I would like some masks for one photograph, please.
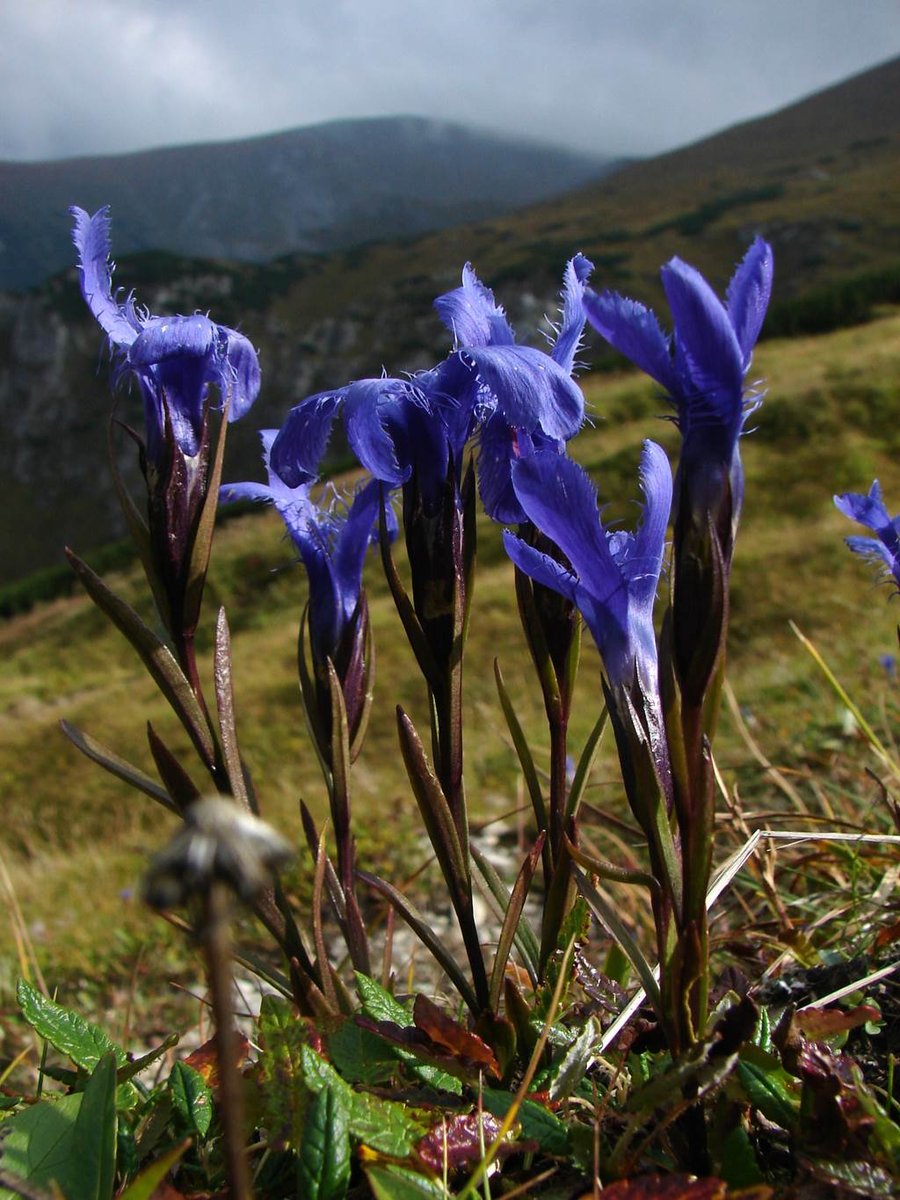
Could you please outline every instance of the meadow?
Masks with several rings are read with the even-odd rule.
[[[582,321],[580,260],[572,260],[553,360],[505,341],[504,317],[472,280],[449,298],[472,342],[448,358],[470,433],[499,414],[507,471],[528,521],[504,549],[499,526],[475,514],[474,481],[457,475],[453,451],[425,460],[435,428],[451,446],[453,420],[407,390],[389,394],[422,458],[444,473],[436,491],[426,466],[402,483],[405,554],[384,581],[371,554],[367,603],[354,580],[348,528],[362,548],[381,521],[381,554],[391,564],[381,493],[370,483],[342,518],[312,510],[302,479],[270,475],[313,587],[299,639],[305,578],[275,512],[251,507],[220,522],[207,572],[205,513],[215,513],[218,459],[206,460],[187,418],[147,419],[148,528],[132,517],[153,597],[137,561],[104,574],[71,559],[94,602],[76,593],[38,604],[0,628],[0,784],[6,794],[0,882],[9,922],[3,929],[0,1200],[71,1200],[207,1195],[224,1184],[233,1200],[468,1200],[477,1194],[599,1197],[602,1183],[617,1200],[889,1196],[900,1176],[900,1125],[896,1122],[897,634],[888,599],[842,540],[851,531],[831,500],[880,478],[889,507],[899,498],[900,311],[819,337],[764,342],[753,362],[750,396],[765,395],[742,442],[746,499],[732,572],[736,480],[733,440],[723,460],[715,426],[736,430],[707,399],[722,364],[715,322],[723,314],[737,361],[747,363],[771,285],[771,249],[758,238],[734,278],[727,313],[695,274],[683,285],[701,300],[699,358],[676,376],[660,333],[679,429],[654,384],[622,370],[582,378],[590,418],[569,448],[599,489],[602,534],[591,523],[590,482],[563,454],[519,449],[562,421]],[[553,378],[553,401],[540,411],[549,428],[519,426],[493,365],[507,354],[536,398]],[[234,1029],[232,921],[238,962],[269,984],[247,1038]],[[162,809],[124,786],[133,766],[102,772],[87,759],[113,753],[142,771]],[[677,581],[658,636],[652,622],[661,566]],[[669,565],[665,541],[673,483],[666,459],[681,459]],[[506,843],[508,880],[480,856],[479,843]],[[576,600],[601,654],[585,637],[574,691]],[[406,921],[443,969],[398,935]],[[739,419],[748,394],[722,369]],[[473,902],[476,882],[498,921],[490,927]],[[452,904],[462,943],[438,932]],[[229,378],[230,402],[240,404],[245,376]],[[300,470],[310,431],[284,470]]]
[[[715,754],[725,788],[738,791],[750,826],[807,824],[886,832],[892,824],[877,783],[863,773],[872,763],[864,742],[788,622],[813,639],[869,719],[888,739],[897,710],[897,682],[879,660],[897,651],[893,605],[842,543],[850,528],[831,503],[833,492],[865,489],[879,477],[889,505],[900,506],[900,312],[884,308],[872,323],[817,337],[766,341],[758,349],[752,372],[769,390],[743,446],[748,494],[733,572],[728,679],[757,749],[791,781],[793,800],[760,764],[726,704]],[[144,731],[148,719],[178,747],[185,739],[132,652],[85,597],[73,594],[0,625],[0,781],[5,799],[1,844],[6,890],[19,908],[37,963],[59,995],[100,1014],[138,985],[161,997],[170,977],[186,980],[197,973],[180,938],[161,921],[149,921],[136,891],[147,860],[177,822],[79,755],[58,729],[63,719],[95,735],[124,756],[152,772]],[[207,618],[224,604],[232,629],[239,732],[266,818],[295,840],[300,796],[321,822],[327,813],[319,772],[304,726],[296,675],[296,639],[306,586],[276,513],[261,507],[223,524],[217,536],[205,601]],[[497,655],[528,734],[541,745],[542,717],[515,611],[511,565],[502,550],[499,529],[480,517],[478,590],[466,664],[468,797],[475,825],[502,818],[515,829],[514,810],[524,803],[520,774],[497,698],[491,663]],[[376,646],[376,702],[365,749],[354,774],[361,863],[397,880],[413,875],[427,856],[396,740],[395,703],[424,720],[425,699],[374,556],[366,569]],[[651,382],[625,371],[583,378],[592,421],[572,443],[572,455],[588,468],[612,514],[629,519],[640,440],[651,435],[673,450],[676,431],[658,419],[666,410]],[[587,638],[571,725],[577,746],[592,726],[600,703],[599,662]],[[588,795],[591,804],[625,818],[611,737],[598,755]],[[25,950],[12,910],[0,929],[0,999],[9,1013]],[[136,564],[109,579],[149,619],[144,580]],[[718,859],[732,849],[739,834],[721,817]],[[308,898],[311,874],[304,865],[294,870],[292,885]],[[210,672],[209,641],[201,646],[204,671]],[[98,420],[106,402],[98,383]],[[602,845],[601,821],[590,833]],[[840,943],[840,930],[821,935]]]

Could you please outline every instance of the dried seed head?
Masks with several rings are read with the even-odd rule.
[[[267,824],[230,800],[220,796],[209,796],[194,802],[185,810],[183,826],[164,849],[154,856],[144,882],[143,894],[147,903],[156,908],[171,908],[183,904],[191,895],[206,892],[214,881],[226,882],[244,902],[253,900],[270,881],[272,874],[291,859],[293,850],[284,838]]]

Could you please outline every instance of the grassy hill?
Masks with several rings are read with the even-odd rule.
[[[896,651],[895,612],[841,540],[852,529],[830,503],[833,491],[865,489],[879,475],[890,507],[900,511],[900,311],[891,310],[866,326],[821,337],[769,342],[760,347],[753,369],[770,388],[753,433],[744,442],[747,496],[734,573],[731,680],[753,734],[770,758],[788,769],[810,806],[859,815],[879,805],[877,786],[861,778],[862,747],[842,729],[842,712],[787,625],[790,618],[816,640],[872,720],[882,728],[898,706],[878,656]],[[179,959],[161,922],[149,922],[133,892],[147,854],[162,844],[169,822],[163,811],[81,758],[57,730],[60,717],[81,726],[152,772],[144,731],[148,719],[177,745],[174,720],[153,693],[132,653],[83,597],[57,600],[0,626],[0,785],[4,799],[2,858],[46,974],[76,987],[80,978],[121,980],[146,960],[159,972]],[[321,819],[325,809],[315,759],[304,732],[295,674],[296,629],[305,587],[274,513],[263,509],[224,524],[218,536],[207,599],[207,623],[224,603],[233,630],[238,726],[266,815],[290,837],[297,837],[297,797],[305,797]],[[496,818],[517,804],[518,773],[493,688],[491,660],[499,654],[509,686],[539,747],[542,725],[512,602],[512,572],[499,544],[499,531],[483,520],[467,673],[468,717],[467,778],[476,819]],[[354,773],[362,858],[403,879],[423,858],[411,797],[396,748],[393,709],[399,701],[424,722],[423,695],[375,561],[368,571],[377,649],[376,704],[367,745]],[[672,449],[675,431],[657,420],[661,402],[644,378],[624,373],[584,377],[594,421],[571,446],[574,454],[590,469],[613,512],[628,518],[641,439],[652,435]],[[727,784],[738,784],[748,807],[764,811],[778,802],[726,713],[717,754]],[[574,725],[577,742],[595,720],[600,690],[596,658],[586,639]],[[620,797],[609,745],[597,766],[591,799],[616,810]],[[18,965],[12,927],[0,926],[0,997],[7,996]],[[111,581],[146,612],[139,573],[131,567]]]

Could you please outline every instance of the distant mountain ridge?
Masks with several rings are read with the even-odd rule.
[[[31,287],[69,264],[72,255],[64,213],[72,202],[92,210],[105,203],[113,206],[117,256],[151,249],[198,257],[262,263],[292,253],[326,253],[362,242],[418,235],[450,225],[489,218],[559,194],[609,173],[624,160],[577,153],[423,117],[391,117],[339,121],[236,141],[174,147],[124,155],[80,158],[38,163],[0,163],[0,289]]]

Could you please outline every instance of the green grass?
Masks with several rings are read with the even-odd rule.
[[[900,313],[892,312],[865,326],[822,337],[767,343],[759,351],[753,372],[768,381],[768,396],[743,447],[747,478],[745,509],[734,570],[730,679],[766,754],[788,768],[810,807],[817,806],[816,788],[832,788],[838,803],[863,816],[877,789],[861,779],[862,746],[841,732],[841,709],[787,625],[792,618],[815,641],[876,724],[886,684],[877,657],[896,650],[895,611],[841,540],[852,529],[830,503],[834,490],[864,490],[880,476],[890,508],[900,509],[896,430],[900,427]],[[132,895],[147,855],[162,844],[173,822],[162,810],[83,759],[58,732],[61,717],[85,729],[152,773],[144,732],[148,720],[175,748],[184,744],[174,718],[155,695],[132,652],[83,596],[63,597],[0,625],[0,785],[4,799],[3,856],[46,976],[76,989],[83,978],[126,980],[141,955],[172,971],[182,959],[167,928],[149,918]],[[295,671],[296,635],[305,587],[274,513],[263,509],[221,526],[208,586],[206,626],[224,603],[233,629],[238,728],[266,816],[288,836],[297,837],[300,796],[323,821],[325,808],[318,769],[304,729]],[[517,803],[517,769],[494,690],[491,660],[499,655],[511,694],[536,747],[544,746],[541,715],[514,609],[511,567],[501,551],[499,530],[481,521],[479,570],[466,668],[468,791],[475,821],[499,816]],[[394,711],[399,702],[425,726],[424,694],[374,559],[369,567],[371,609],[377,649],[376,699],[368,741],[353,775],[362,860],[402,879],[419,865],[416,813],[397,750]],[[674,450],[675,430],[654,417],[662,408],[651,384],[625,374],[583,380],[595,418],[571,449],[590,469],[612,514],[631,519],[641,438],[652,435]],[[779,795],[764,779],[726,714],[716,750],[721,769],[752,806],[773,807]],[[595,719],[600,694],[597,656],[586,638],[573,726],[573,743],[578,746]],[[619,810],[620,794],[610,745],[600,754],[591,798]],[[0,996],[7,996],[17,957],[12,928],[0,924]],[[108,579],[149,617],[139,570],[131,565]],[[208,634],[203,669],[210,672]]]

